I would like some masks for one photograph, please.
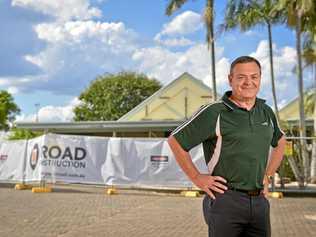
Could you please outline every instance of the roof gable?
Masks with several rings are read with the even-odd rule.
[[[185,119],[191,115],[202,105],[212,102],[212,90],[201,81],[197,79],[190,74],[185,72],[166,86],[162,88],[146,99],[130,111],[117,120],[120,121],[130,121],[153,120],[181,120]]]
[[[297,97],[291,101],[286,105],[279,111],[281,121],[282,120],[298,120],[299,118],[299,98]],[[304,95],[304,99],[305,101],[308,95],[311,96],[311,102],[315,104],[316,96],[315,88],[313,88],[306,91],[305,91]],[[306,118],[307,119],[311,119],[313,118],[313,114],[311,113],[307,113],[309,114],[305,114]]]

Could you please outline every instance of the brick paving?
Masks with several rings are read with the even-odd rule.
[[[0,184],[0,237],[12,236],[25,237],[49,237],[53,236],[64,237],[77,236],[75,237],[99,236],[112,237],[139,236],[162,237],[166,236],[179,237],[207,237],[207,228],[202,217],[201,206],[202,198],[185,198],[177,194],[167,193],[157,193],[145,191],[122,190],[119,195],[108,196],[104,194],[104,189],[99,187],[83,186],[56,186],[53,193],[33,193],[29,190],[17,191],[7,185]],[[316,198],[309,197],[293,198],[288,197],[281,199],[270,199],[271,209],[271,217],[273,237],[290,237],[294,236],[305,237],[316,236]]]

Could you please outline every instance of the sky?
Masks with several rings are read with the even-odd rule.
[[[0,0],[0,28],[1,32],[0,43],[0,90],[8,90],[21,110],[16,121],[35,121],[37,113],[40,122],[62,122],[71,121],[74,115],[72,109],[81,102],[77,98],[97,76],[107,73],[117,73],[121,71],[133,71],[145,74],[160,81],[162,85],[166,85],[183,73],[188,72],[208,85],[211,85],[211,58],[205,42],[205,29],[201,18],[205,1],[191,0],[171,16],[164,15],[168,0],[66,0]],[[220,95],[229,89],[227,78],[230,63],[238,56],[247,55],[256,57],[262,63],[262,82],[259,97],[265,98],[272,107],[272,99],[268,52],[267,29],[264,24],[241,33],[238,29],[227,32],[219,32],[219,25],[222,24],[226,1],[215,1],[215,21],[216,37],[215,42],[217,87]],[[296,98],[298,93],[296,75],[292,72],[296,63],[295,32],[281,24],[272,27],[276,89],[279,108]],[[307,67],[304,71],[304,84],[306,88],[313,85],[312,72]]]

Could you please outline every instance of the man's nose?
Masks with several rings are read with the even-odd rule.
[[[244,81],[244,85],[245,84],[249,85],[251,81],[251,78],[249,77],[245,77]]]

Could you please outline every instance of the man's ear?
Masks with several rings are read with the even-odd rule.
[[[228,76],[229,85],[232,86],[231,84],[232,80],[232,75],[230,73]]]

